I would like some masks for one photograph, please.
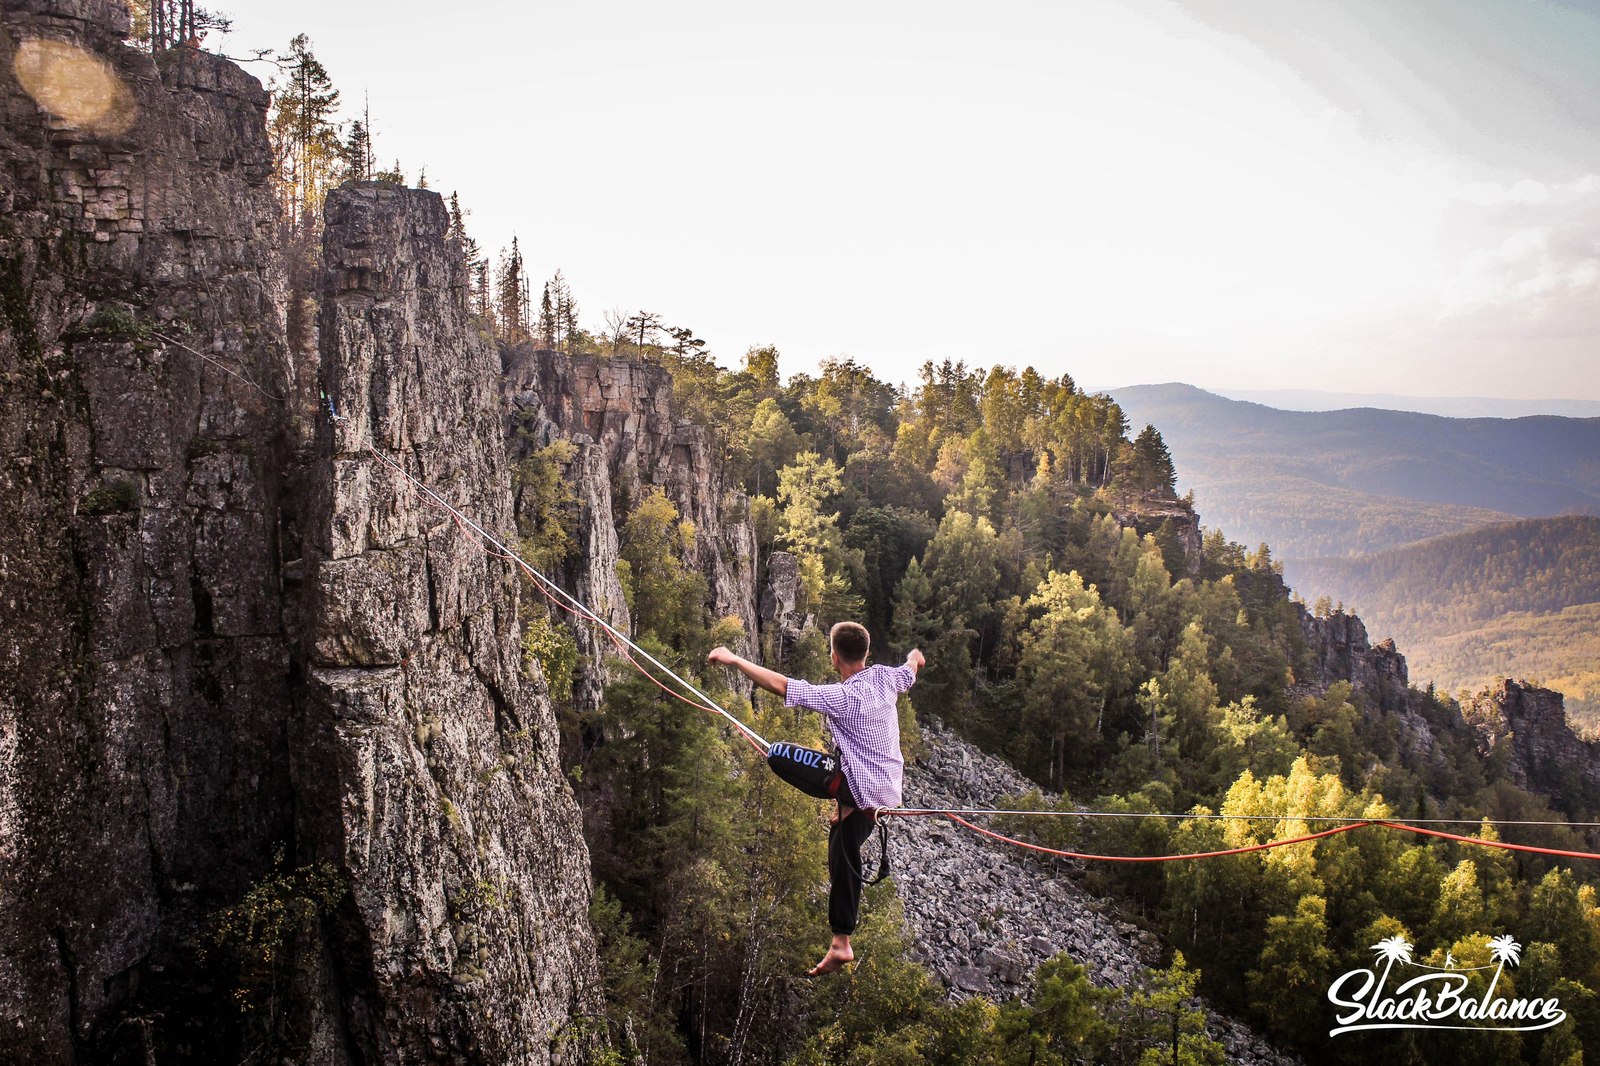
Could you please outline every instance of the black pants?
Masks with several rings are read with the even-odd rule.
[[[860,901],[863,889],[862,846],[872,832],[875,820],[857,807],[846,781],[839,791],[839,804],[852,808],[851,813],[831,826],[829,837],[829,865],[830,883],[829,918],[832,932],[837,935],[851,935],[857,926]]]

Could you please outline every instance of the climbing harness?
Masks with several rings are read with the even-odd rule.
[[[875,819],[880,847],[880,858],[876,875],[869,879],[864,872],[866,863],[864,858],[861,868],[856,868],[846,860],[847,865],[851,865],[851,872],[866,886],[872,886],[882,881],[890,875],[890,861],[889,840],[886,821],[880,817]]]

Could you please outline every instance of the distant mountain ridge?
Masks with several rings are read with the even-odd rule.
[[[1245,544],[1267,543],[1284,566],[1285,579],[1309,601],[1325,595],[1356,610],[1376,637],[1393,636],[1405,650],[1414,678],[1449,690],[1475,689],[1507,675],[1532,678],[1564,692],[1574,723],[1592,732],[1600,725],[1600,517],[1600,461],[1600,419],[1551,416],[1468,419],[1366,408],[1319,412],[1285,411],[1179,384],[1109,389],[1135,428],[1149,422],[1162,431],[1184,487],[1193,489],[1206,521]]]
[[[1269,543],[1278,557],[1299,559],[1367,554],[1489,523],[1569,513],[1600,514],[1600,420],[1539,416],[1510,419],[1466,419],[1364,408],[1326,412],[1284,411],[1177,383],[1109,389],[1135,428],[1149,422],[1160,430],[1175,461],[1182,487],[1194,489],[1202,513],[1237,541]]]
[[[1381,393],[1333,392],[1305,389],[1221,389],[1216,392],[1227,398],[1257,403],[1287,411],[1331,411],[1365,408],[1430,414],[1454,418],[1515,418],[1544,415],[1578,418],[1600,418],[1600,401],[1561,399],[1526,400],[1485,397],[1415,396]]]
[[[1369,603],[1381,596],[1394,604],[1384,608],[1394,618],[1416,626],[1434,627],[1453,621],[1483,621],[1511,612],[1548,612],[1600,600],[1600,517],[1564,516],[1489,526],[1363,557],[1299,561],[1296,565],[1308,581],[1319,584],[1341,583],[1364,618],[1371,622]]]

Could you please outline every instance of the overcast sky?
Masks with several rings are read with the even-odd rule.
[[[498,251],[515,233],[536,279],[562,269],[592,330],[607,309],[652,310],[703,335],[726,366],[753,344],[776,343],[789,373],[833,355],[853,356],[902,381],[926,358],[1026,364],[1105,385],[1180,380],[1206,387],[1600,399],[1600,0],[1142,0],[766,2],[384,3],[218,0],[236,28],[215,46],[236,54],[308,33],[354,116],[367,92],[380,153],[444,193],[458,190],[479,243]]]

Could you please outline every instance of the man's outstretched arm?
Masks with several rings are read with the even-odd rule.
[[[711,650],[707,658],[709,663],[734,667],[744,673],[758,686],[781,697],[787,697],[788,682],[785,676],[739,656],[723,645]]]

